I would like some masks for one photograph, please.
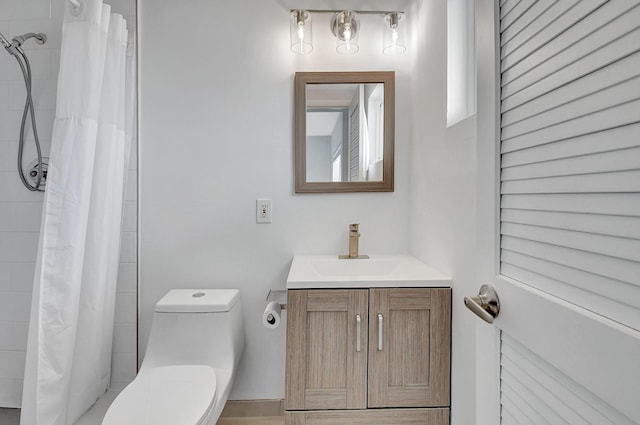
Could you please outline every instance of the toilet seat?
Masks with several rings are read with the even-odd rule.
[[[116,399],[109,409],[102,423],[104,425],[201,425],[210,412],[215,402],[216,396],[216,377],[214,369],[208,366],[200,365],[176,365],[174,366],[151,367],[142,370],[132,383],[128,385]]]

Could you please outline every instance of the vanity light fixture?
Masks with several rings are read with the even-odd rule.
[[[302,10],[292,10],[290,18],[290,41],[291,39],[290,47],[292,52],[299,54],[305,54],[309,53],[313,50],[312,31],[312,22],[309,12]]]
[[[383,53],[386,55],[398,55],[402,54],[406,51],[405,28],[404,15],[400,13],[395,12],[385,15],[385,24],[383,36]]]
[[[388,55],[398,55],[406,52],[406,25],[404,12],[398,11],[362,11],[340,10],[290,10],[290,47],[292,52],[299,54],[307,54],[313,50],[312,35],[312,13],[333,13],[330,25],[330,29],[336,40],[336,51],[340,54],[353,55],[359,51],[359,43],[360,23],[358,15],[369,14],[381,15],[384,21],[383,34],[383,54]]]
[[[336,51],[340,54],[344,54],[351,55],[357,53],[359,49],[358,41],[359,29],[359,21],[355,12],[349,11],[342,11],[334,15],[330,24],[332,32],[336,39]]]

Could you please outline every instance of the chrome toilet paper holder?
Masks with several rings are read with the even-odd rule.
[[[270,289],[266,299],[267,303],[273,302],[277,302],[282,310],[286,309],[287,305],[287,290],[280,290]]]

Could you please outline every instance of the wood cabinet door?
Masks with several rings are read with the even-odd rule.
[[[368,325],[368,290],[331,290],[289,290],[287,306],[287,330],[285,408],[289,410],[345,409],[361,409],[366,408]]]
[[[368,407],[423,407],[448,406],[450,397],[450,336],[451,290],[447,288],[392,288],[388,289],[371,289],[369,314],[370,324],[368,388]]]

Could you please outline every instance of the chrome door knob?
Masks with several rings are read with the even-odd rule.
[[[494,288],[491,285],[485,284],[481,286],[478,296],[466,297],[464,299],[465,306],[468,308],[483,320],[489,323],[493,323],[493,320],[499,315],[500,305],[498,296]]]

